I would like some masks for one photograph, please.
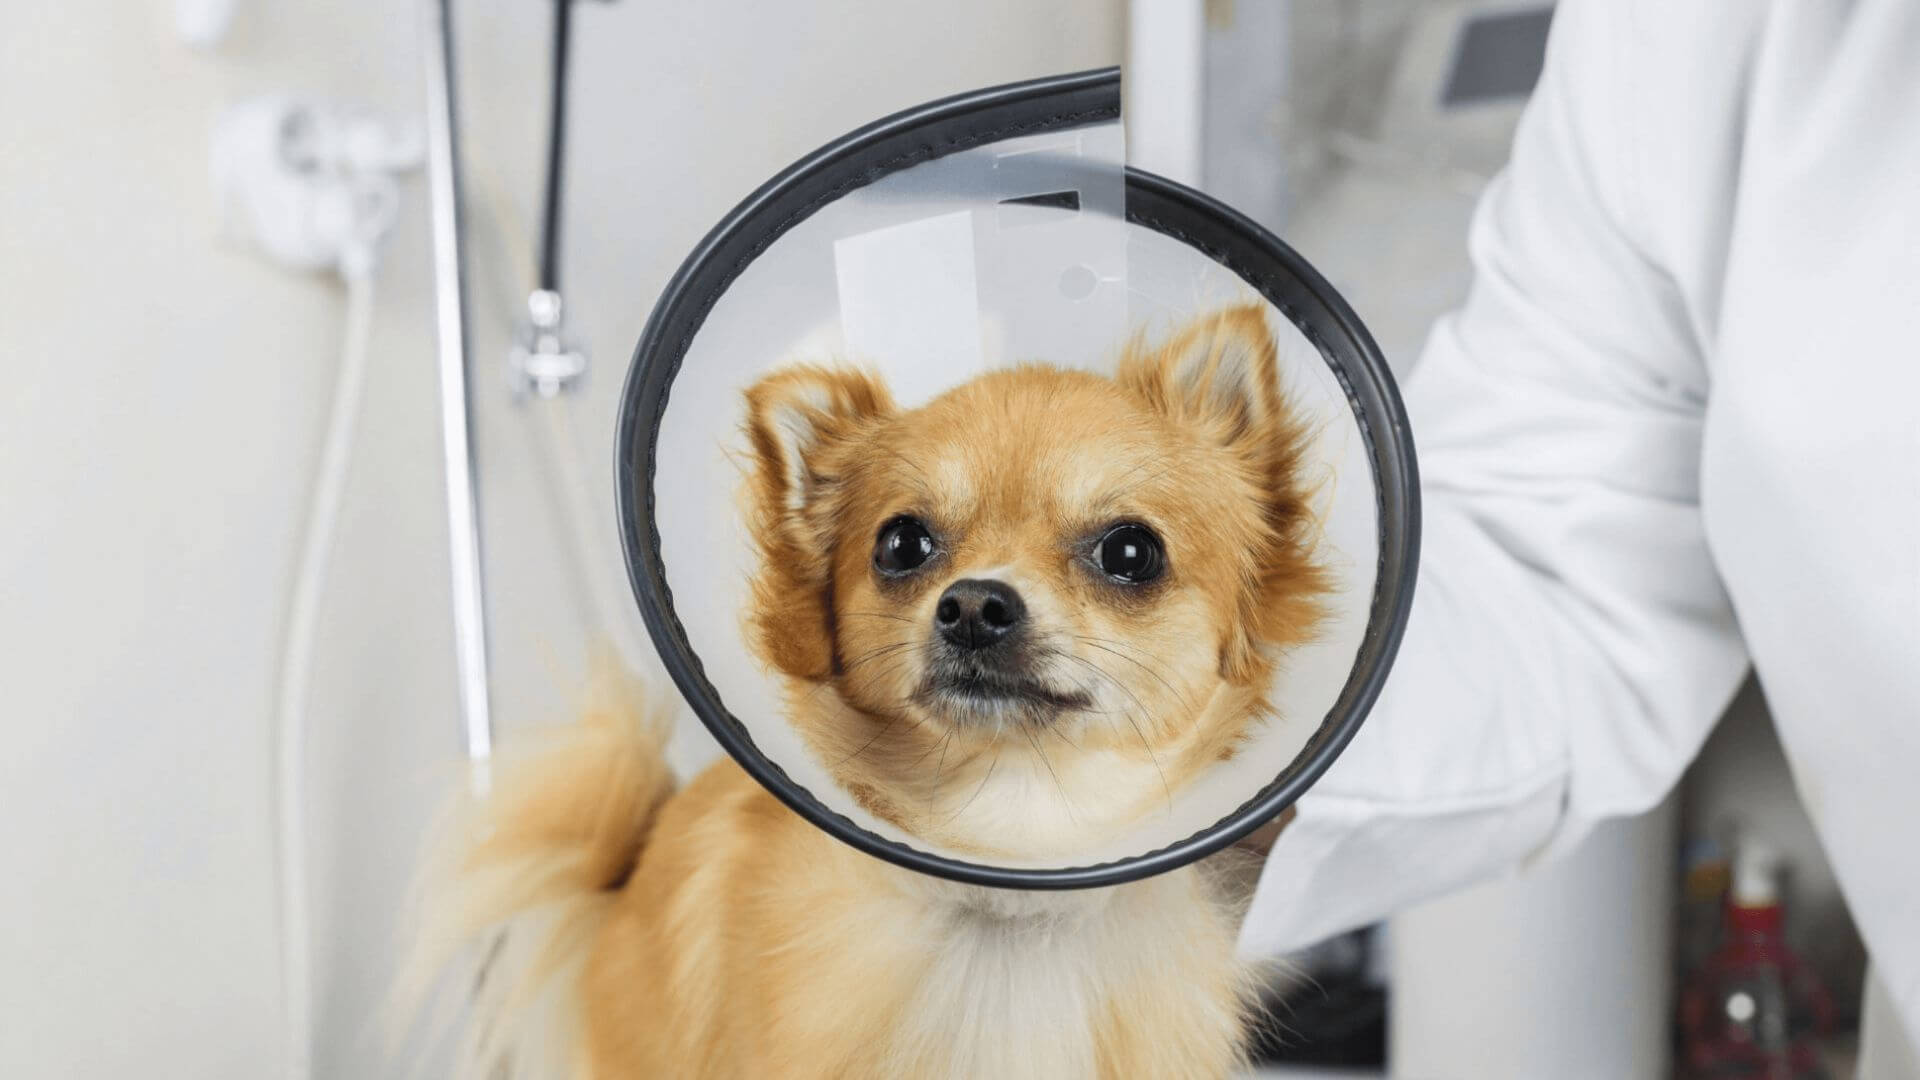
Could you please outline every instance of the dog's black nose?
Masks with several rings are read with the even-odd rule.
[[[953,644],[965,649],[984,649],[1005,638],[1019,626],[1025,615],[1024,604],[1017,591],[1001,581],[978,579],[963,579],[953,583],[942,595],[935,609],[935,623],[943,637]]]

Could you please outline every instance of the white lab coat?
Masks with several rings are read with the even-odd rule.
[[[1909,0],[1782,0],[1703,4],[1640,0],[1567,0],[1558,11],[1543,79],[1520,125],[1509,170],[1490,187],[1471,232],[1476,281],[1464,308],[1440,323],[1405,389],[1423,474],[1425,523],[1420,585],[1404,645],[1383,698],[1345,754],[1305,799],[1268,860],[1242,935],[1246,953],[1279,953],[1578,841],[1598,819],[1650,809],[1676,783],[1751,662],[1761,679],[1802,794],[1895,1009],[1920,1033],[1920,344],[1920,4]]]

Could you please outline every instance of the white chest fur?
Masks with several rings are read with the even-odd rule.
[[[891,1055],[902,1075],[1076,1078],[1095,1075],[1098,1038],[1113,1015],[1117,997],[1159,992],[1179,994],[1195,968],[1194,941],[1219,941],[1223,916],[1192,871],[1180,871],[1143,882],[1102,890],[1045,893],[990,890],[930,881],[913,891],[926,903],[927,972],[900,1016]],[[1224,951],[1212,963],[1231,963]]]

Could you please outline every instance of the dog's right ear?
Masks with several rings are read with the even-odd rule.
[[[830,571],[834,538],[832,494],[845,466],[847,448],[865,428],[895,412],[895,406],[883,383],[870,373],[808,365],[782,369],[762,379],[747,391],[747,433],[752,459],[747,491],[748,512],[760,558],[749,622],[761,651],[771,663],[793,677],[818,680],[831,674]]]

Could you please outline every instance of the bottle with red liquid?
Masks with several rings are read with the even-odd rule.
[[[1786,944],[1778,884],[1778,859],[1771,850],[1748,840],[1736,852],[1718,946],[1689,980],[1680,997],[1685,1075],[1700,1080],[1825,1080],[1814,1043],[1832,1027],[1832,1002],[1823,985]]]

